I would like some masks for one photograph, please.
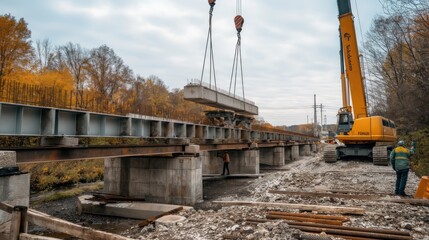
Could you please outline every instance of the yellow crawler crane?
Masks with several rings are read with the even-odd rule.
[[[343,107],[339,111],[337,116],[338,124],[338,139],[345,145],[329,145],[325,147],[324,154],[324,158],[325,162],[335,162],[339,159],[347,157],[368,157],[373,159],[373,163],[377,165],[388,165],[388,156],[393,147],[393,143],[397,141],[396,128],[394,122],[381,116],[368,116],[366,99],[364,85],[360,63],[359,54],[350,0],[337,0],[339,12],[340,37],[341,47],[340,53],[341,65],[341,72],[342,94]],[[350,105],[349,94],[351,97],[353,107]]]

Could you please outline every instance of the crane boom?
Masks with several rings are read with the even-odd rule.
[[[364,86],[361,69],[357,42],[353,18],[351,10],[350,0],[337,0],[339,12],[340,29],[340,33],[342,53],[341,57],[345,60],[344,62],[346,71],[345,72],[346,77],[348,80],[353,107],[353,111],[354,119],[360,119],[358,118],[368,117],[366,99]],[[346,96],[345,89],[343,86],[343,96]],[[351,106],[345,106],[350,110]]]

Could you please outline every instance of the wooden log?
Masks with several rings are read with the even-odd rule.
[[[355,195],[343,194],[333,193],[313,192],[306,192],[290,191],[286,191],[270,190],[269,193],[280,194],[294,195],[307,196],[329,197],[342,198],[351,199],[370,200],[376,200],[380,198],[378,196],[364,195]]]
[[[236,205],[245,206],[256,206],[265,207],[286,208],[297,209],[307,211],[313,211],[324,212],[335,213],[346,214],[363,215],[365,212],[365,210],[361,208],[344,207],[332,206],[310,205],[300,204],[296,204],[272,202],[261,202],[239,201],[214,201],[211,203],[226,206]]]
[[[12,240],[18,240],[20,232],[21,216],[21,211],[19,207],[14,207],[11,216],[10,234],[9,239]]]
[[[302,231],[319,233],[324,232],[327,234],[335,234],[348,236],[372,238],[390,240],[412,240],[412,236],[407,236],[388,234],[376,233],[368,232],[356,231],[344,230],[336,229],[320,228],[314,227],[298,226],[296,225],[292,227]]]
[[[310,218],[304,217],[299,217],[280,215],[267,215],[266,218],[269,219],[283,219],[296,221],[303,222],[308,222],[325,224],[332,225],[342,225],[342,221],[335,220],[319,219]]]
[[[268,214],[273,215],[280,215],[289,216],[300,217],[304,217],[318,219],[336,220],[343,221],[341,222],[349,221],[349,218],[344,216],[323,215],[318,214],[300,213],[281,212],[268,212]]]
[[[285,220],[286,223],[292,226],[305,226],[321,228],[334,229],[346,230],[357,231],[362,231],[366,232],[379,233],[390,234],[395,235],[410,236],[409,232],[393,230],[384,229],[368,228],[353,227],[347,226],[336,226],[323,224],[313,223],[297,222]],[[262,223],[265,222],[272,221],[274,220],[265,219],[261,219],[249,218],[244,220],[246,220],[246,221]]]
[[[119,235],[113,234],[92,229],[87,227],[83,227],[79,225],[60,219],[39,212],[31,209],[27,213],[28,221],[33,224],[47,228],[54,231],[60,232],[76,237],[87,240],[130,240],[130,238],[123,237]]]
[[[19,240],[61,240],[57,238],[48,237],[44,236],[33,235],[25,233],[21,233],[19,236]]]
[[[13,206],[3,202],[0,202],[0,210],[4,211],[11,214],[13,211]]]

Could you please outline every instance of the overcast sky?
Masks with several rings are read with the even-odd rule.
[[[32,33],[32,41],[47,39],[55,46],[63,45],[68,42],[77,43],[86,48],[91,49],[105,44],[114,50],[135,73],[145,77],[155,75],[162,79],[170,89],[181,88],[191,79],[200,79],[208,26],[208,14],[209,6],[206,0],[130,0],[126,1],[112,0],[39,0],[35,1],[23,0],[0,0],[1,14],[9,13],[17,18],[25,18]],[[322,116],[326,115],[328,123],[335,123],[337,109],[341,106],[338,24],[338,12],[335,0],[292,1],[288,0],[242,0],[242,14],[245,20],[242,34],[242,53],[245,95],[247,99],[254,101],[259,107],[259,115],[274,125],[289,125],[305,123],[313,119],[313,94],[317,94],[317,104],[321,103],[327,107]],[[228,91],[235,46],[237,38],[233,20],[237,12],[235,0],[218,0],[214,9],[213,24],[213,39],[217,86]],[[376,0],[351,0],[359,42],[361,35],[359,21],[364,35],[368,30],[374,17],[382,12],[381,4]],[[320,122],[320,110],[318,110],[318,119]],[[354,2],[357,1],[358,11]]]

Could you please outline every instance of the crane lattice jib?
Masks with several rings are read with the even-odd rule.
[[[349,86],[352,100],[354,118],[356,119],[364,117],[368,117],[366,99],[365,92],[360,63],[356,34],[354,26],[353,17],[351,10],[350,0],[337,0],[339,12],[340,34],[342,45],[342,49],[347,78],[349,82]]]

